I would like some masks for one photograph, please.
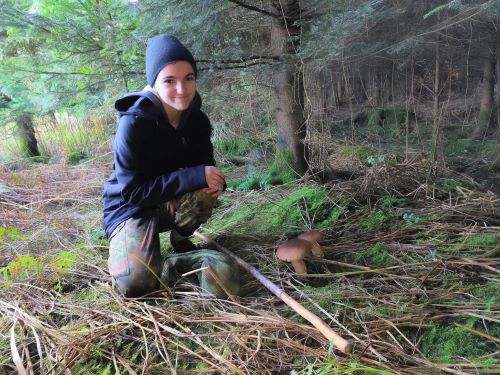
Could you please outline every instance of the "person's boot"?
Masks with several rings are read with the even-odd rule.
[[[197,250],[197,247],[186,237],[180,234],[174,229],[171,231],[170,238],[170,242],[174,253],[183,253],[195,250]]]

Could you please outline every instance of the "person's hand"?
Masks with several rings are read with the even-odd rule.
[[[202,190],[216,199],[223,191],[225,183],[224,174],[217,168],[213,166],[205,166],[205,176],[208,187]]]

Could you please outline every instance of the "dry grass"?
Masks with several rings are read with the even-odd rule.
[[[5,238],[0,245],[3,265],[23,255],[43,258],[45,267],[40,270],[24,270],[11,279],[0,282],[0,373],[52,374],[105,373],[194,373],[283,374],[308,368],[313,374],[330,367],[327,373],[363,373],[371,368],[376,373],[498,373],[499,339],[491,333],[500,321],[500,306],[481,299],[481,290],[499,282],[499,258],[484,256],[488,249],[464,253],[459,239],[499,231],[500,198],[492,194],[463,189],[449,194],[426,180],[429,165],[424,161],[386,164],[363,171],[363,177],[331,187],[332,197],[353,197],[357,205],[367,201],[372,207],[382,194],[393,193],[411,200],[413,214],[430,219],[425,222],[373,230],[358,230],[364,214],[345,215],[328,234],[324,244],[326,256],[324,261],[309,260],[312,275],[300,279],[287,266],[276,261],[272,253],[277,244],[262,235],[208,235],[261,270],[265,275],[325,320],[340,334],[354,342],[355,351],[350,357],[333,350],[323,336],[246,274],[242,279],[246,295],[237,302],[217,300],[184,283],[139,300],[120,299],[112,290],[106,268],[106,244],[94,233],[100,225],[100,198],[103,180],[108,172],[101,161],[93,160],[85,164],[71,167],[63,165],[41,166],[35,169],[0,167],[0,180],[12,190],[0,194],[0,215],[2,226],[18,228],[25,234],[22,238]],[[462,328],[492,349],[474,362],[467,357],[453,358],[453,363],[441,363],[422,351],[422,334],[437,325]],[[379,266],[360,260],[360,252],[380,242],[393,263]],[[60,251],[71,251],[76,257],[72,266],[62,270],[50,256]],[[235,193],[232,199],[236,206],[255,200],[255,192]],[[467,319],[476,319],[479,325],[467,325]],[[399,216],[406,208],[393,209]],[[259,194],[261,200],[274,191]]]

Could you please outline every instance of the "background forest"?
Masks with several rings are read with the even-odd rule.
[[[291,373],[295,374],[396,373],[499,373],[500,293],[499,281],[500,173],[500,1],[278,0],[62,0],[0,1],[0,373]],[[254,265],[354,344],[353,355],[338,353],[321,334],[242,271],[243,295],[237,300],[223,301],[201,295],[195,287],[182,283],[145,300],[122,300],[113,292],[106,266],[107,244],[101,226],[101,185],[112,168],[111,140],[117,125],[113,104],[122,94],[145,87],[144,54],[148,39],[160,33],[172,33],[191,49],[198,63],[198,89],[211,122],[217,162],[227,176],[228,188],[203,232]],[[279,243],[309,229],[323,230],[325,259],[308,259],[309,277],[300,276],[273,256]],[[165,253],[169,251],[167,237],[162,238]]]

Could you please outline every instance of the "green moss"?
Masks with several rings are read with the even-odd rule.
[[[331,229],[335,227],[338,221],[347,211],[348,207],[352,200],[347,199],[343,199],[334,207],[323,221],[318,224],[318,229]]]
[[[367,121],[367,128],[378,133],[384,132],[388,137],[399,137],[402,125],[406,122],[407,113],[406,109],[397,108],[397,109],[371,108],[366,111]]]
[[[362,160],[366,160],[372,153],[371,149],[368,147],[360,145],[344,145],[339,147],[338,152],[339,154],[347,156],[353,156],[358,158]]]
[[[288,197],[269,205],[264,211],[267,217],[267,222],[271,227],[282,228],[286,228],[297,231],[303,228],[304,224],[308,221],[312,220],[316,223],[321,222],[328,218],[330,213],[330,205],[326,203],[326,191],[319,187],[305,187],[293,193]]]
[[[244,180],[229,181],[228,186],[240,191],[248,191],[254,189],[267,189],[273,186],[289,183],[295,180],[295,173],[292,167],[293,160],[290,152],[280,152],[275,157],[272,163],[267,170],[259,171],[254,167],[250,167],[248,171],[247,176]]]
[[[254,233],[259,232],[263,235],[286,234],[295,234],[309,226],[320,228],[332,227],[343,212],[342,206],[335,208],[328,198],[327,192],[324,188],[317,186],[305,186],[286,197],[272,201],[255,203],[227,212],[221,217],[212,217],[208,224],[212,230],[229,230],[244,233]]]
[[[482,158],[494,158],[496,154],[500,153],[500,146],[497,141],[491,140],[486,140],[484,141],[467,138],[460,139],[454,139],[449,142],[445,147],[444,152],[445,156],[450,157],[459,157]]]
[[[438,180],[438,186],[439,186],[446,192],[455,192],[458,186],[459,187],[466,187],[464,184],[458,181],[451,179],[440,179],[442,180]]]
[[[391,219],[390,215],[389,215],[383,211],[379,210],[373,210],[368,216],[361,220],[359,224],[363,229],[370,230],[377,230],[381,228]]]
[[[285,151],[278,151],[272,163],[267,172],[268,177],[267,177],[269,185],[276,185],[288,183],[294,181],[296,177],[295,173],[292,166],[294,165],[293,158],[291,152]]]
[[[331,303],[334,301],[340,302],[344,297],[343,293],[344,289],[343,285],[337,280],[332,280],[326,285],[319,287],[315,287],[308,285],[304,285],[301,289],[304,293],[310,296],[326,309],[328,311],[332,311],[325,307],[331,306]]]
[[[246,179],[238,181],[231,182],[228,186],[240,191],[248,191],[253,189],[268,188],[270,184],[266,184],[264,179],[265,173],[261,173],[257,172],[254,168],[249,168]]]
[[[369,367],[354,360],[348,362],[344,361],[340,361],[332,358],[330,358],[325,361],[316,360],[315,362],[309,364],[300,370],[292,370],[289,375],[310,375],[314,374],[318,375],[339,374],[363,374],[386,375],[391,375],[396,374],[383,369],[374,367]]]
[[[465,255],[476,254],[480,254],[486,257],[497,257],[500,253],[500,236],[496,234],[473,234],[458,238],[455,242],[447,250],[455,254],[461,254]]]
[[[226,175],[227,175],[233,172],[234,169],[228,166],[222,166],[218,169],[222,170],[220,171],[225,174]]]
[[[394,265],[397,263],[384,248],[384,244],[379,242],[373,246],[356,254],[354,257],[354,261],[357,263],[361,263],[373,265],[379,267],[385,267]]]
[[[47,156],[41,155],[39,156],[34,156],[30,157],[30,161],[35,162],[33,163],[48,164],[49,160],[49,157]]]
[[[447,233],[438,232],[431,235],[426,234],[418,238],[415,242],[418,245],[427,245],[436,246],[441,245],[447,242],[449,237]]]
[[[72,369],[75,374],[108,374],[111,369],[112,363],[100,349],[101,346],[105,345],[103,341],[102,343],[98,343],[90,349],[88,354],[80,357],[79,358]]]
[[[82,160],[86,159],[88,156],[86,152],[82,150],[71,150],[73,151],[69,151],[67,155],[67,159],[69,164],[74,165],[81,161]]]
[[[463,357],[469,360],[477,359],[479,357],[490,353],[494,351],[494,345],[486,340],[482,337],[462,327],[458,327],[436,326],[422,335],[420,343],[421,349],[425,356],[431,360],[448,363],[454,363],[456,357]],[[500,328],[495,327],[489,330],[489,334],[493,336],[500,334]],[[474,324],[475,320],[471,320],[465,325],[471,328]],[[479,325],[473,329],[481,331],[481,327]]]
[[[231,161],[232,158],[244,156],[253,148],[256,147],[257,143],[255,140],[248,137],[230,137],[215,142],[215,148]]]
[[[377,130],[382,123],[382,119],[383,111],[385,111],[381,108],[371,108],[366,111],[367,117],[367,127],[373,130]]]
[[[402,198],[394,197],[393,195],[389,195],[382,198],[381,199],[378,203],[381,208],[399,207],[404,205],[406,203],[406,199]]]
[[[490,284],[484,285],[479,285],[471,292],[476,299],[472,300],[472,303],[477,304],[477,300],[480,300],[484,305],[487,314],[490,314],[493,307],[497,307],[500,303],[500,283],[491,282]]]
[[[395,137],[399,136],[401,130],[401,126],[406,122],[407,113],[405,109],[386,109],[384,112],[384,120],[383,124],[384,128],[388,136]]]

